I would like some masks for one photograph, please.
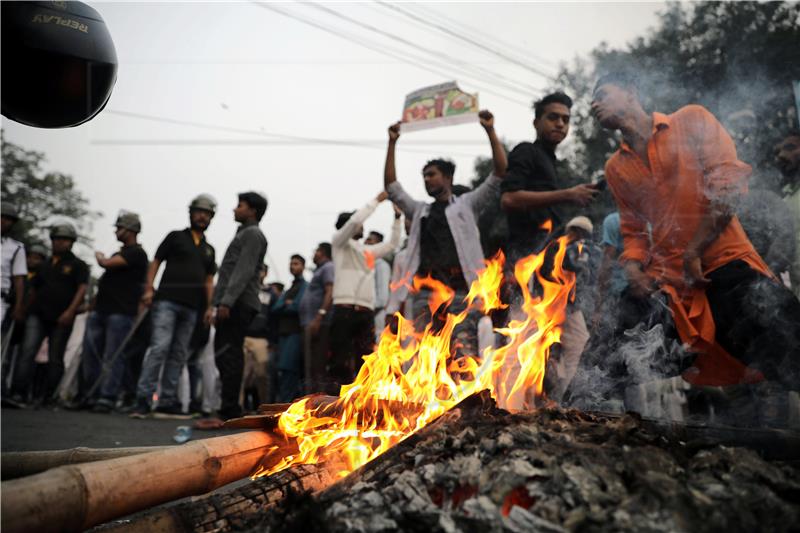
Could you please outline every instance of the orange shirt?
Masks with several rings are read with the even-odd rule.
[[[641,262],[646,273],[655,279],[669,296],[677,329],[682,341],[699,353],[694,368],[684,374],[684,378],[695,384],[722,385],[760,379],[760,374],[747,369],[716,343],[714,322],[704,290],[687,286],[683,276],[683,254],[709,207],[711,198],[729,201],[747,193],[747,182],[752,167],[738,160],[733,140],[710,112],[698,105],[689,105],[668,116],[653,112],[653,132],[647,146],[650,169],[625,142],[606,164],[606,178],[619,208],[624,245],[621,261],[635,260]],[[708,273],[734,260],[742,260],[756,270],[772,277],[769,269],[750,243],[738,219],[734,217],[717,239],[707,247],[702,256],[703,273]]]

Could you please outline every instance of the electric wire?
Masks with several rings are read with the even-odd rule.
[[[274,5],[255,1],[254,5],[269,10],[349,41],[380,54],[388,56],[432,73],[441,76],[445,73],[447,69],[451,69],[453,65],[439,65],[440,68],[433,68],[427,65],[436,63],[426,58],[415,57],[407,52],[398,52],[383,44],[371,42],[364,38],[352,36],[337,28],[330,27],[308,18],[300,16],[278,8]],[[496,89],[479,83],[471,82],[473,86],[487,93],[492,94],[510,102],[529,108],[529,102],[520,100],[501,93]],[[474,75],[466,74],[470,78],[476,79]],[[414,58],[417,62],[409,61],[409,57]]]
[[[400,7],[381,0],[374,0],[378,5],[402,14],[408,18],[428,27],[435,29],[467,43],[481,50],[489,53],[523,68],[548,80],[552,79],[552,75],[542,71],[538,68],[533,66],[477,41],[470,37],[465,36],[454,31],[440,24],[434,22],[424,17],[419,16]]]
[[[374,140],[343,140],[327,138],[309,137],[231,127],[199,122],[113,109],[106,109],[104,113],[119,116],[169,124],[234,133],[271,137],[272,139],[113,139],[93,139],[90,144],[99,145],[183,145],[187,146],[196,145],[293,145],[298,146],[317,145],[346,146],[379,149],[383,150],[386,146],[386,141]],[[452,146],[485,145],[485,141],[463,140],[452,139],[424,141],[409,139],[404,144],[409,145]],[[401,145],[397,148],[406,152],[430,154],[430,150],[406,148]],[[448,151],[453,155],[468,157],[474,157],[478,154]]]
[[[471,69],[480,76],[492,78],[494,80],[506,80],[503,82],[495,82],[509,90],[515,91],[524,96],[528,96],[533,91],[537,91],[538,88],[522,83],[495,72],[487,70],[486,68],[467,64],[462,60],[458,58],[439,51],[436,55],[447,60],[452,65],[461,65],[460,69]],[[432,54],[430,50],[398,35],[386,31],[366,22],[361,21],[340,12],[317,3],[309,2],[304,2],[304,4],[328,14],[377,34],[383,36],[412,48],[419,50],[426,54]],[[518,86],[511,85],[512,83]]]
[[[448,17],[432,8],[429,4],[425,5],[416,2],[404,4],[407,10],[413,5],[412,11],[422,12],[421,13],[431,19],[440,20],[447,19],[449,24],[455,27],[460,27],[461,30],[470,35],[481,35],[482,31],[457,20],[455,17]],[[559,68],[558,63],[540,55],[534,53],[515,44],[504,41],[499,36],[492,36],[492,42],[494,45],[504,47],[524,57],[531,57],[537,60],[541,64],[543,68]]]

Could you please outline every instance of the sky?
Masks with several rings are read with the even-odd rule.
[[[455,80],[464,91],[479,94],[481,108],[493,111],[497,133],[512,144],[533,138],[531,102],[544,94],[560,64],[584,55],[605,40],[611,47],[622,47],[657,24],[657,13],[665,9],[664,3],[321,3],[88,3],[102,14],[114,41],[119,64],[116,85],[105,110],[92,121],[74,128],[51,130],[31,128],[2,118],[6,140],[46,154],[45,169],[69,173],[95,210],[104,212],[93,229],[94,248],[109,255],[119,247],[111,227],[120,208],[139,213],[144,227],[139,239],[150,257],[168,231],[188,226],[188,202],[199,193],[209,193],[219,201],[218,211],[206,235],[220,259],[237,228],[232,213],[239,191],[256,190],[266,194],[270,206],[260,225],[269,242],[270,280],[287,281],[289,256],[298,252],[310,260],[316,244],[330,239],[338,212],[358,209],[381,191],[387,127],[400,118],[405,95],[422,87]],[[426,199],[420,171],[426,160],[442,155],[457,163],[455,183],[470,183],[475,157],[491,155],[486,135],[477,122],[402,135],[398,144],[397,177],[412,195]],[[387,202],[365,223],[365,230],[379,230],[388,236],[393,213]],[[91,257],[91,250],[81,250],[82,257]]]

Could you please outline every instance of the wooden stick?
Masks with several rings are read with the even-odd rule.
[[[251,473],[270,450],[286,447],[289,454],[291,446],[282,439],[261,431],[254,431],[194,441],[164,450],[101,461],[59,467],[20,479],[3,482],[0,488],[2,495],[2,530],[6,533],[20,532],[81,531],[93,526],[140,510],[188,496],[201,494],[245,477]]]
[[[77,464],[133,455],[172,448],[174,446],[156,446],[152,447],[97,448],[79,447],[63,450],[34,451],[22,452],[6,452],[1,455],[2,463],[0,467],[0,479],[5,480],[14,479],[42,472],[55,467],[72,464]]]
[[[259,478],[244,485],[229,489],[223,488],[208,495],[201,496],[153,510],[147,510],[120,522],[105,524],[102,528],[103,533],[135,533],[143,531],[150,533],[199,532],[213,531],[217,533],[240,530],[244,522],[280,503],[290,491],[316,493],[328,487],[340,479],[338,472],[343,467],[334,461],[316,465],[299,465],[273,475]]]

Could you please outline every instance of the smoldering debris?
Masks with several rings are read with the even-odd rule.
[[[766,461],[751,449],[716,446],[696,447],[651,429],[642,419],[632,415],[594,415],[577,411],[542,409],[531,413],[466,415],[430,425],[417,441],[406,441],[318,495],[293,500],[269,512],[248,530],[253,532],[320,531],[386,532],[391,531],[447,532],[596,531],[642,530],[649,531],[789,531],[800,521],[800,466]]]

